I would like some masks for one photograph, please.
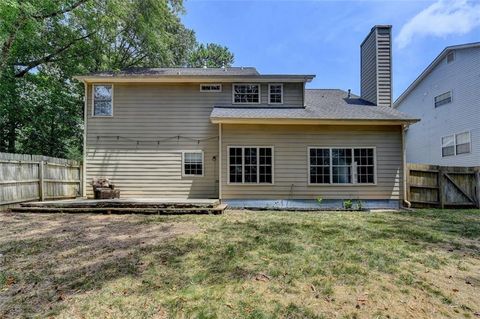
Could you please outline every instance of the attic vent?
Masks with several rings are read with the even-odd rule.
[[[455,60],[455,56],[454,51],[452,51],[448,53],[446,57],[447,64],[448,63],[450,63],[454,61]]]

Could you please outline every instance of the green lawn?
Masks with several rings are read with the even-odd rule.
[[[379,213],[326,212],[322,213],[228,211],[222,216],[170,216],[63,214],[0,214],[0,317],[125,318],[445,318],[480,318],[480,210],[420,210],[415,212]]]

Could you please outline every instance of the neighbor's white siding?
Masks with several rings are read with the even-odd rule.
[[[432,71],[398,106],[398,110],[421,119],[421,121],[411,126],[406,133],[407,161],[413,163],[421,163],[452,166],[480,166],[480,48],[469,48],[455,51],[455,60],[451,63],[447,64],[445,59],[438,64]],[[471,153],[441,158],[441,137],[465,131],[471,131]],[[452,91],[452,103],[443,105],[435,108],[434,103],[434,97],[448,91]]]

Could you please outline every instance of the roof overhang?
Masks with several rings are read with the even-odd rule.
[[[282,118],[236,118],[230,117],[226,118],[224,117],[210,117],[211,122],[214,124],[267,124],[296,125],[409,125],[421,121],[418,119],[386,120],[355,119],[304,119]]]
[[[172,75],[166,76],[129,76],[119,75],[103,76],[88,75],[84,76],[75,76],[72,78],[85,83],[203,83],[226,82],[262,83],[281,82],[294,82],[303,83],[312,81],[315,75],[264,75],[254,76],[250,75],[246,76],[220,76],[216,75],[206,76],[205,75],[197,76]]]

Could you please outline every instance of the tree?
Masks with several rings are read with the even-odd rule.
[[[117,70],[130,67],[163,67],[191,65],[200,58],[207,59],[207,65],[220,67],[223,63],[232,64],[233,56],[227,48],[211,44],[204,46],[196,42],[194,32],[183,25],[179,17],[184,11],[182,0],[2,0],[0,7],[0,151],[22,152],[58,156],[73,156],[80,148],[83,105],[81,99],[83,91],[82,85],[71,80],[73,75],[106,70]]]
[[[190,55],[188,65],[192,67],[219,67],[223,66],[227,67],[232,65],[234,61],[234,57],[227,47],[212,43],[205,44],[207,45],[201,44],[197,45],[197,46]]]

